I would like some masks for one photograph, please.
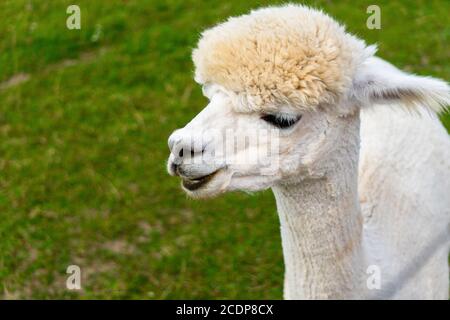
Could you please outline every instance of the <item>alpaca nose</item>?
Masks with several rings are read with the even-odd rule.
[[[188,159],[203,155],[205,150],[202,137],[195,135],[190,132],[187,132],[181,129],[182,130],[177,130],[169,137],[168,144],[169,148],[171,152],[173,161],[174,169],[182,163]]]

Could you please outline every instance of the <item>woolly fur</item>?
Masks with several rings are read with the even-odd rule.
[[[230,18],[225,22],[203,32],[197,47],[193,52],[193,59],[195,66],[195,80],[203,85],[217,84],[234,93],[235,105],[241,111],[265,111],[276,110],[281,105],[287,105],[303,111],[316,109],[319,105],[333,105],[350,88],[355,70],[364,60],[376,53],[373,46],[366,47],[365,42],[345,32],[345,28],[321,11],[298,5],[288,5],[281,7],[273,7],[256,10],[246,15]]]

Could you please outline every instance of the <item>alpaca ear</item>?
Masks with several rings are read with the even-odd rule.
[[[446,82],[435,78],[418,76],[403,72],[387,62],[377,57],[369,57],[358,69],[353,80],[353,87],[350,94],[352,100],[356,100],[357,103],[363,107],[369,106],[375,104],[384,104],[397,103],[414,108],[424,106],[436,112],[442,112],[450,103],[450,88]]]

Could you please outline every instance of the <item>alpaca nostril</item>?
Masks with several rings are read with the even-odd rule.
[[[173,152],[176,156],[175,157],[180,160],[184,157],[187,157],[189,154],[191,158],[192,158],[196,156],[204,154],[205,150],[205,148],[204,146],[201,150],[197,149],[197,151],[194,146],[189,146],[183,145],[185,146],[177,145],[179,146],[174,146],[174,150],[172,150],[172,154]]]
[[[176,175],[179,175],[179,166],[177,164],[173,163],[171,164],[171,168],[172,172]]]

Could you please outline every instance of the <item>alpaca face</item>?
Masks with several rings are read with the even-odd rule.
[[[192,197],[210,197],[222,193],[235,190],[256,191],[271,187],[278,183],[288,183],[302,179],[321,175],[329,160],[325,155],[337,145],[336,140],[344,126],[338,116],[322,111],[299,112],[286,106],[280,106],[277,112],[257,112],[253,111],[243,112],[237,109],[234,104],[232,94],[220,86],[211,86],[205,89],[205,94],[211,102],[190,122],[183,128],[175,131],[169,138],[170,155],[168,163],[169,174],[179,176],[182,180],[182,188]]]
[[[231,19],[204,32],[193,54],[196,81],[203,86],[205,95],[210,101],[203,111],[183,128],[174,132],[169,139],[170,155],[168,163],[169,174],[181,176],[183,189],[192,197],[207,197],[234,190],[258,191],[279,184],[297,183],[303,179],[322,177],[329,172],[343,169],[341,164],[359,152],[359,112],[361,108],[370,108],[380,104],[390,104],[412,109],[424,107],[437,112],[450,103],[450,91],[447,83],[435,79],[407,74],[375,56],[375,48],[347,33],[343,27],[322,12],[302,6],[288,5],[257,10],[245,15]]]

